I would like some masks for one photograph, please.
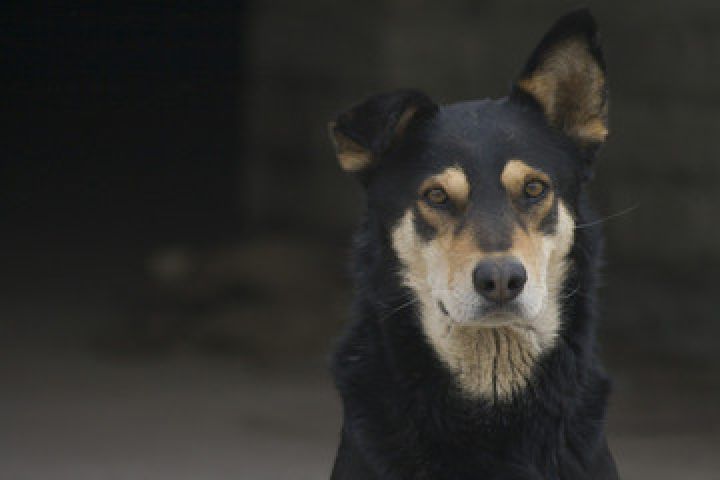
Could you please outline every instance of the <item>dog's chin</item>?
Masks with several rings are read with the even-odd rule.
[[[514,325],[518,326],[528,324],[526,315],[522,306],[514,302],[504,305],[480,305],[463,315],[454,314],[442,305],[441,312],[455,324],[460,326],[475,327],[483,327],[490,328]]]

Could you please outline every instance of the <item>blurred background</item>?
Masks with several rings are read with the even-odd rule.
[[[5,115],[0,173],[1,266],[0,287],[0,477],[18,479],[327,479],[338,437],[340,407],[326,370],[326,357],[345,320],[351,288],[346,269],[349,238],[361,210],[362,192],[336,165],[325,132],[326,121],[367,94],[399,87],[421,87],[442,104],[470,98],[503,96],[536,42],[557,17],[576,6],[576,2],[515,0],[377,1],[280,0],[129,5],[53,6],[38,2],[0,5],[2,111]],[[601,24],[611,84],[611,137],[599,163],[593,197],[606,222],[608,245],[601,332],[603,355],[616,382],[609,417],[610,441],[625,479],[720,479],[720,311],[713,275],[720,270],[719,182],[720,168],[720,4],[710,0],[587,1]]]

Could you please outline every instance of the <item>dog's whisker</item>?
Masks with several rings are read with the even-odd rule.
[[[413,304],[418,303],[419,303],[419,299],[414,298],[410,300],[401,304],[400,306],[396,307],[385,315],[380,318],[380,322],[384,321],[388,319],[393,315],[403,309]]]
[[[570,298],[574,296],[578,293],[580,289],[580,285],[577,285],[572,291],[567,294],[565,294],[558,297],[562,300],[565,300]]]
[[[576,230],[590,227],[601,224],[609,220],[617,218],[630,213],[639,208],[640,204],[638,201],[638,203],[620,211],[597,220],[590,222],[582,224],[577,225],[574,227]]]

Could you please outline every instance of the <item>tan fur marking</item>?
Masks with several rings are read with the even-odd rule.
[[[538,68],[532,75],[518,81],[518,86],[536,99],[543,108],[551,124],[582,142],[603,142],[607,135],[607,104],[604,97],[605,75],[587,48],[586,44],[578,39],[568,39],[548,52]]]
[[[458,270],[465,267],[468,258],[472,256],[476,257],[483,255],[470,232],[466,230],[456,232],[457,223],[454,217],[441,210],[429,206],[422,200],[418,200],[418,209],[425,220],[438,230],[435,241],[438,248],[448,260],[447,276],[449,282]],[[419,197],[430,188],[443,188],[457,208],[462,210],[467,204],[470,188],[467,178],[460,167],[450,167],[441,173],[429,178],[421,184],[419,191]]]
[[[368,154],[357,152],[352,153],[348,153],[338,154],[338,160],[341,166],[345,171],[352,172],[356,172],[361,170],[368,166],[371,162],[371,158]]]
[[[488,327],[456,324],[426,307],[422,317],[425,333],[439,356],[455,375],[459,387],[469,396],[487,398],[500,401],[509,399],[516,393],[525,388],[531,377],[535,360],[547,345],[541,344],[538,340],[536,333],[529,329],[513,326]]]
[[[330,137],[333,141],[339,163],[344,170],[350,172],[357,172],[367,167],[372,161],[372,156],[370,152],[343,134],[335,131],[335,123],[331,122],[328,126]]]
[[[576,127],[576,135],[581,138],[593,141],[601,142],[605,140],[609,132],[603,119],[595,119],[588,122],[587,124]]]
[[[440,235],[444,231],[450,229],[454,223],[451,220],[446,213],[427,205],[424,201],[420,200],[418,203],[418,209],[423,219],[439,231]]]
[[[374,157],[371,151],[363,147],[343,134],[335,130],[336,122],[329,122],[328,129],[332,141],[335,148],[338,161],[344,170],[351,173],[360,171],[366,168],[374,161]],[[394,142],[401,138],[415,113],[417,113],[417,107],[409,107],[401,115],[395,127],[393,139]]]
[[[476,243],[474,238],[469,230],[465,230],[456,233],[456,221],[445,213],[432,208],[421,201],[418,205],[421,214],[425,220],[436,228],[438,232],[434,241],[436,251],[447,259],[447,281],[451,282],[454,275],[465,267],[469,258],[475,258],[478,262],[485,254],[479,248]]]
[[[468,197],[470,191],[470,187],[466,176],[460,167],[449,167],[441,173],[431,177],[424,181],[421,185],[419,193],[420,195],[424,192],[432,188],[440,187],[445,191],[457,207],[462,208],[466,205]]]
[[[518,194],[522,193],[525,183],[533,179],[538,179],[544,182],[545,184],[550,185],[550,178],[543,172],[530,166],[521,160],[513,159],[506,163],[501,176],[501,182],[507,191]]]
[[[528,219],[535,226],[547,215],[553,204],[554,196],[550,179],[545,173],[528,165],[520,160],[515,159],[508,161],[501,175],[501,181],[507,192],[514,197],[519,198],[524,194],[523,190],[526,183],[532,180],[540,180],[550,189],[542,200],[538,202],[531,212]]]
[[[412,118],[417,112],[417,107],[409,107],[403,113],[400,117],[395,128],[395,138],[401,137],[404,133]]]

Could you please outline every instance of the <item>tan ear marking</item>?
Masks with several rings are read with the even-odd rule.
[[[583,143],[603,142],[607,135],[607,103],[605,97],[605,75],[601,67],[588,49],[588,45],[580,38],[571,38],[554,46],[544,54],[539,66],[528,76],[519,80],[516,86],[530,95],[540,104],[550,124],[565,131],[565,133]]]
[[[369,149],[365,148],[342,133],[336,130],[337,122],[329,122],[328,129],[332,141],[335,148],[338,161],[343,169],[348,172],[357,172],[369,167],[376,160],[373,154]],[[390,143],[392,144],[398,141],[404,133],[413,117],[418,112],[418,107],[414,106],[410,106],[400,115],[396,123]],[[348,115],[352,116],[352,112]]]
[[[343,134],[335,130],[335,122],[328,123],[328,129],[330,136],[335,148],[338,161],[343,169],[348,172],[357,172],[369,166],[372,161],[372,153],[360,145]]]
[[[601,119],[597,118],[585,124],[580,126],[575,129],[575,136],[588,142],[604,142],[608,134],[609,133],[604,121]]]
[[[417,112],[418,108],[414,106],[411,106],[404,111],[398,120],[397,124],[394,131],[394,138],[396,139],[401,137],[404,133],[410,121]]]

